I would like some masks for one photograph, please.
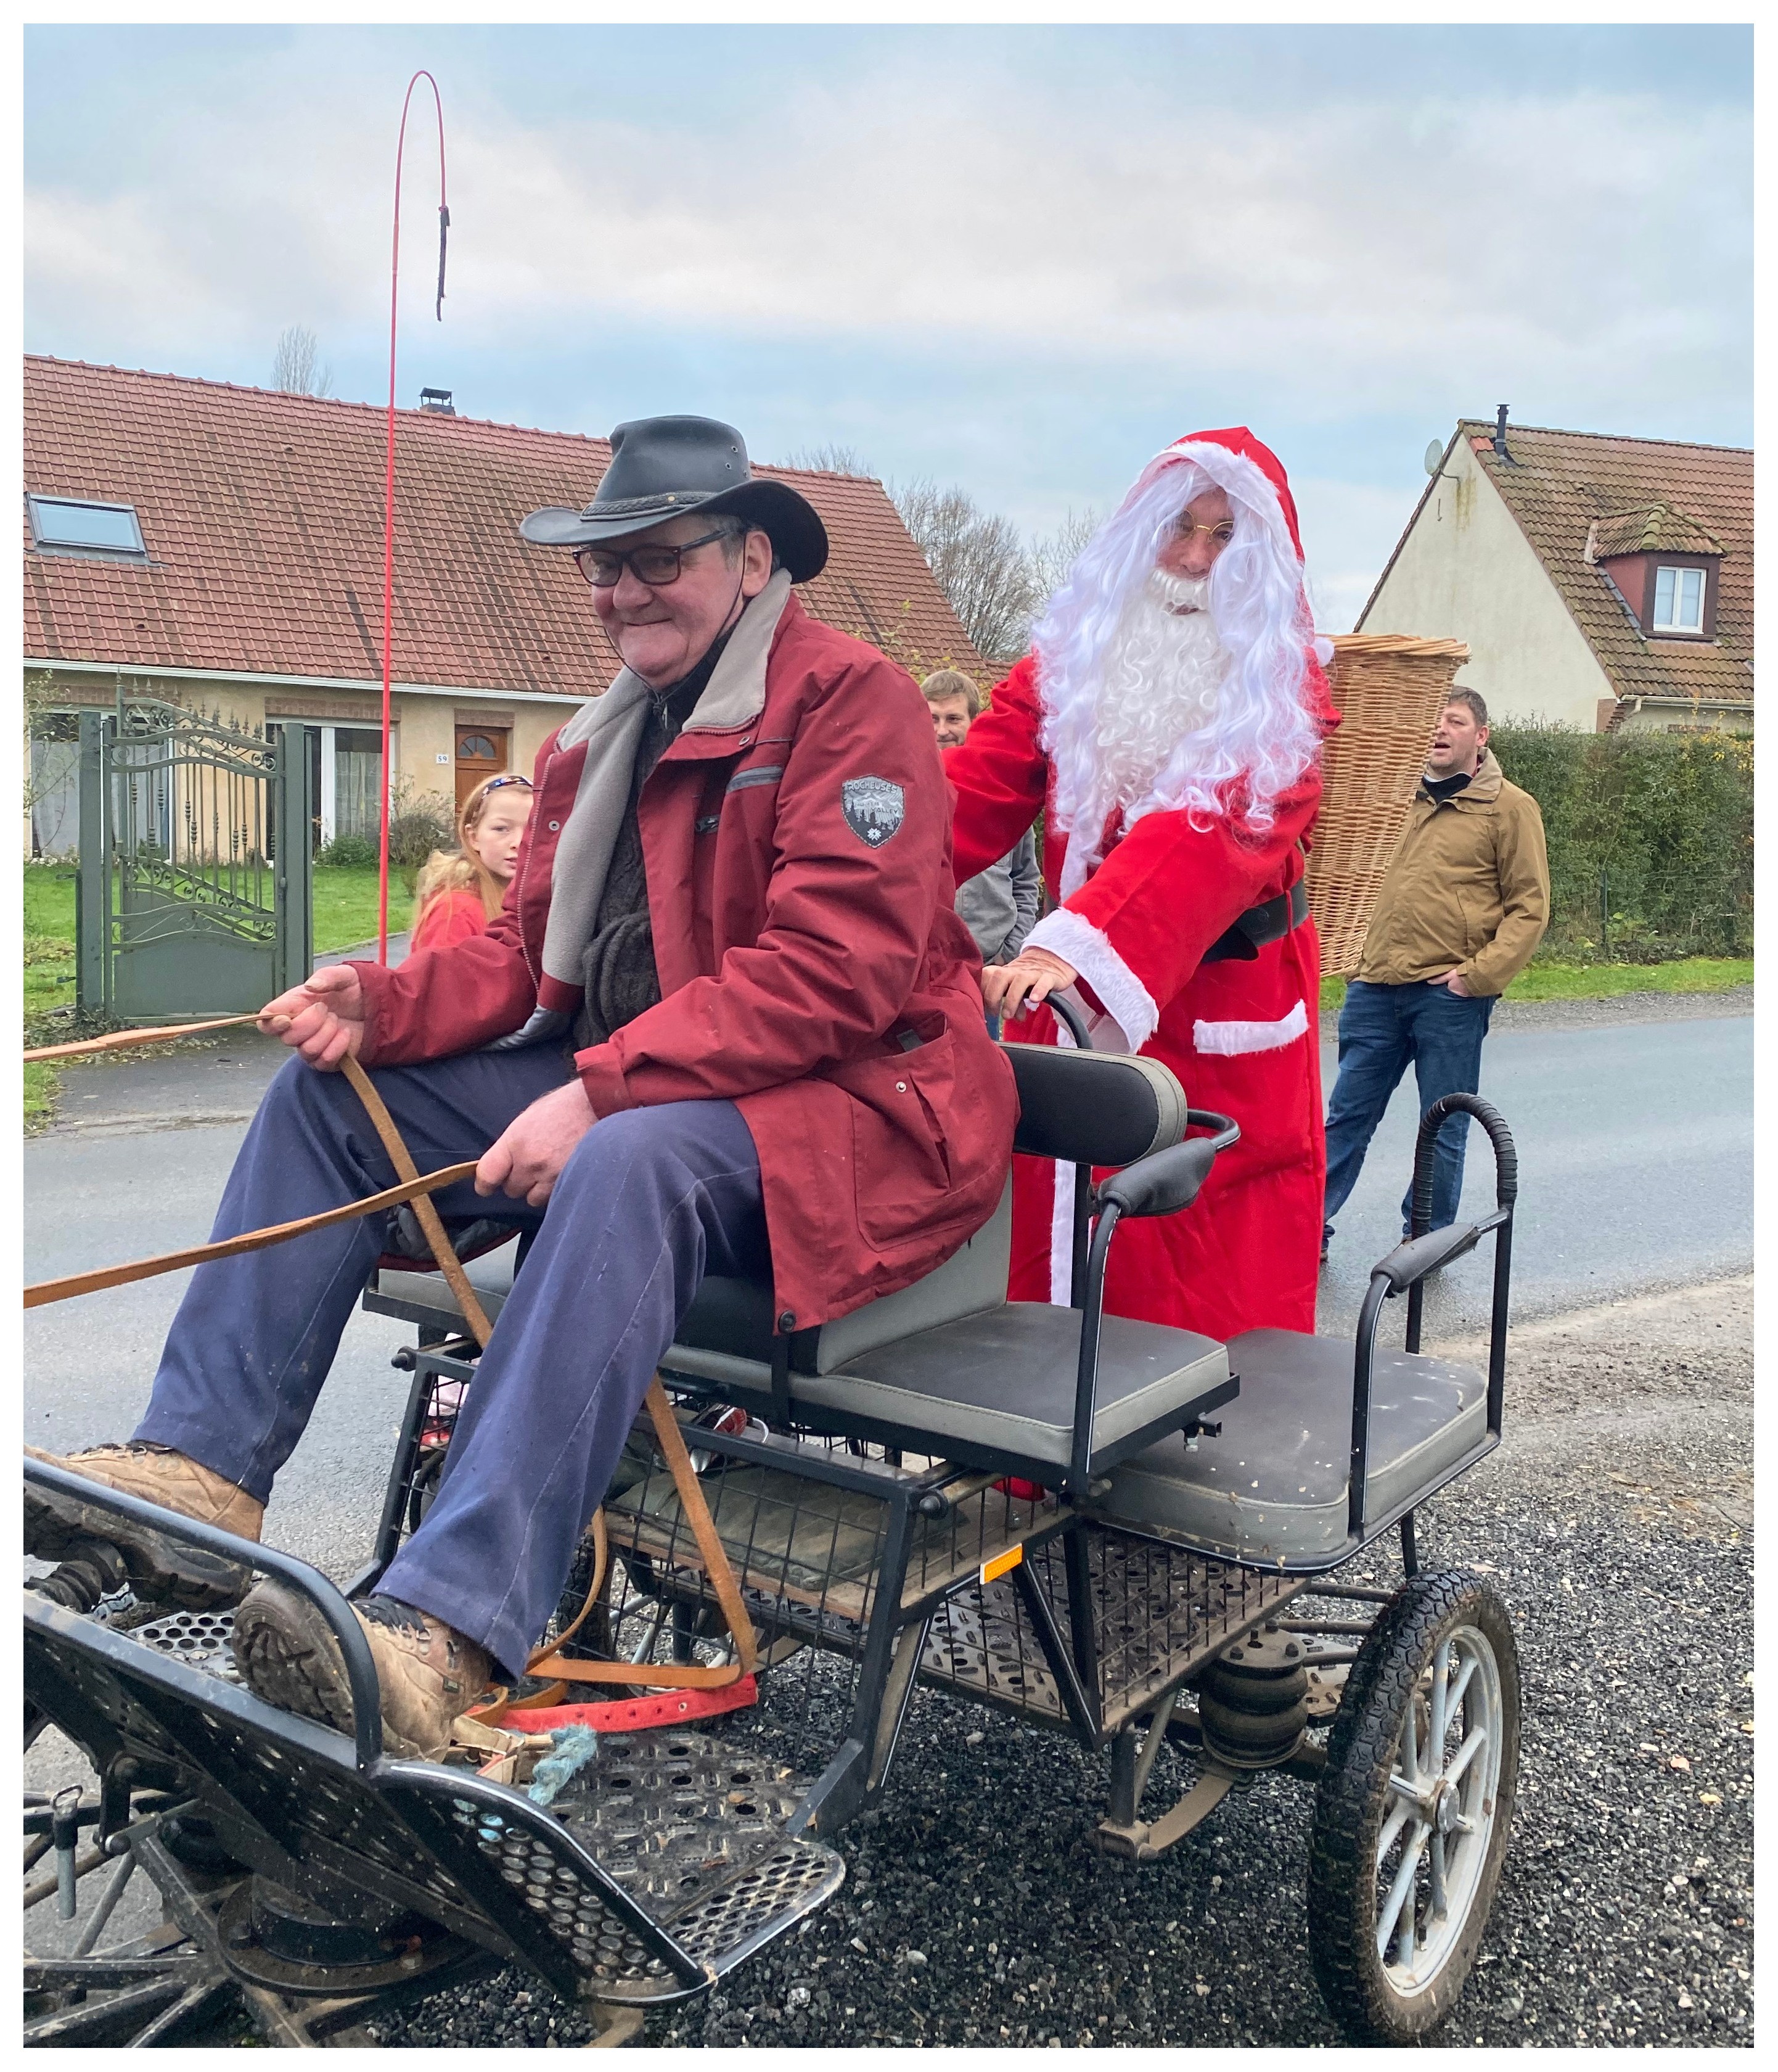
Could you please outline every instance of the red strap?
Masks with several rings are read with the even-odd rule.
[[[498,1724],[510,1732],[541,1733],[571,1726],[586,1726],[604,1733],[621,1733],[716,1716],[754,1704],[758,1696],[755,1677],[749,1675],[726,1687],[706,1690],[668,1692],[639,1699],[537,1708],[513,1707],[504,1712]]]

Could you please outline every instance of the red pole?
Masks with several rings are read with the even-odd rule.
[[[433,88],[437,116],[440,159],[441,263],[437,314],[442,318],[444,236],[449,221],[446,196],[446,166],[441,101],[437,84],[429,72],[420,70],[411,77],[404,97],[399,134],[395,180],[392,254],[388,397],[387,412],[383,611],[381,649],[381,712],[382,739],[380,849],[378,961],[388,963],[390,792],[392,786],[392,652],[394,548],[395,449],[400,187],[406,121],[413,88],[422,78]]]

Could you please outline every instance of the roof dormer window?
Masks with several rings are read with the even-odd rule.
[[[1677,641],[1714,640],[1718,585],[1713,572],[1719,571],[1724,551],[1720,541],[1703,525],[1670,504],[1664,502],[1593,520],[1582,557],[1612,584],[1644,637]]]
[[[141,561],[148,558],[136,510],[132,505],[92,500],[46,497],[27,494],[27,506],[35,545],[42,551]]]
[[[1708,573],[1703,567],[1657,565],[1655,572],[1654,600],[1651,625],[1653,632],[1699,636],[1705,631],[1705,605]]]

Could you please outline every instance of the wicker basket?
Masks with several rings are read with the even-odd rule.
[[[1324,750],[1324,800],[1315,827],[1305,882],[1321,942],[1323,972],[1347,976],[1357,969],[1374,899],[1398,845],[1435,725],[1468,649],[1461,642],[1390,635],[1333,636],[1332,701],[1343,718]]]

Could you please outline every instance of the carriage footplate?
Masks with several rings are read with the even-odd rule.
[[[693,1955],[719,1973],[829,1899],[844,1880],[844,1860],[832,1847],[786,1832],[810,1786],[784,1765],[741,1744],[681,1731],[664,1730],[601,1738],[596,1754],[554,1800],[550,1809],[607,1872]]]
[[[786,1832],[811,1785],[785,1764],[716,1737],[663,1728],[653,1732],[598,1736],[593,1758],[576,1770],[548,1805],[548,1812],[692,1954],[720,1972],[825,1901],[844,1881],[844,1860],[828,1845]],[[138,1626],[130,1638],[167,1657],[240,1687],[230,1643],[233,1614],[175,1612]],[[530,1766],[507,1781],[524,1790]]]

